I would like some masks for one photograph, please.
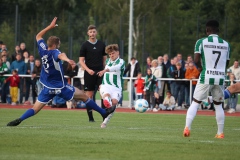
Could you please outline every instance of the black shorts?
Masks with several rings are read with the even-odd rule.
[[[97,85],[98,88],[100,84],[101,85],[103,77],[100,77],[96,74],[100,71],[94,71],[95,73],[94,75],[90,75],[87,71],[84,71],[84,91],[94,91]]]

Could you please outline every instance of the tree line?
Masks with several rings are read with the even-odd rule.
[[[98,38],[105,42],[106,44],[115,43],[119,44],[121,51],[121,55],[127,62],[128,42],[129,16],[129,0],[58,0],[53,1],[43,0],[0,0],[0,39],[6,43],[10,54],[14,52],[15,45],[21,42],[25,42],[31,54],[37,54],[36,43],[34,38],[37,32],[49,24],[54,16],[59,17],[58,21],[59,27],[47,35],[56,35],[60,37],[62,42],[61,51],[67,52],[69,56],[78,61],[79,52],[81,44],[88,38],[86,33],[88,24],[96,24],[99,33]],[[163,0],[134,0],[133,42],[133,54],[139,61],[144,66],[147,55],[155,58],[166,53],[172,57],[181,52],[186,59],[187,55],[193,55],[193,48],[197,39],[205,36],[205,24],[208,19],[217,19],[220,23],[220,36],[231,43],[231,63],[236,59],[240,59],[240,45],[238,45],[240,34],[238,25],[240,18],[240,1],[236,0],[203,0],[199,1],[195,0],[171,0],[167,1]]]

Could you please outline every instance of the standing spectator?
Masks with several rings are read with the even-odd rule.
[[[29,55],[28,51],[24,51],[23,54],[23,61],[27,64],[29,61]]]
[[[200,72],[199,71],[195,66],[193,62],[191,62],[190,61],[189,66],[185,73],[185,78],[188,79],[198,79],[199,77]],[[195,86],[196,88],[197,81],[192,81],[192,94],[191,92],[192,96],[194,91],[195,91]]]
[[[128,73],[127,76],[132,78],[136,78],[139,72],[141,72],[140,66],[138,62],[134,56],[133,58],[132,56],[131,61],[127,66],[123,74],[123,75],[127,75],[125,74]],[[134,84],[134,80],[130,81],[132,88],[131,87],[132,93],[128,95],[133,97],[131,97],[132,101],[132,104],[131,104],[133,107],[133,104],[136,98]]]
[[[172,75],[173,72],[177,70],[176,68],[177,58],[178,57],[175,57],[171,59],[171,66],[168,68],[167,73],[167,77],[169,78],[173,78]],[[169,81],[170,85],[171,92],[174,96],[175,95],[174,90],[176,83],[175,81]]]
[[[15,51],[12,55],[11,58],[11,62],[15,61],[16,60],[16,56],[19,52],[20,54],[20,48],[17,44],[15,47]]]
[[[160,104],[159,107],[161,110],[171,110],[169,111],[174,110],[175,106],[175,99],[172,95],[170,91],[167,91],[166,95],[167,95],[163,102],[163,104]]]
[[[0,61],[0,78],[1,94],[1,103],[6,103],[6,99],[8,94],[9,94],[9,83],[4,83],[4,80],[7,78],[1,75],[6,74],[10,73],[9,72],[9,70],[6,64],[2,62],[1,58]]]
[[[186,119],[185,127],[183,133],[183,137],[189,137],[192,123],[197,113],[197,111],[202,101],[206,100],[208,95],[209,90],[211,92],[215,109],[217,126],[218,129],[215,137],[220,139],[224,138],[224,132],[223,134],[225,117],[222,105],[224,98],[224,85],[223,85],[225,78],[225,74],[224,74],[230,58],[230,47],[229,43],[218,36],[219,30],[219,22],[215,20],[209,20],[206,24],[206,33],[208,37],[202,38],[197,41],[194,48],[194,52],[195,56],[194,60],[198,68],[198,69],[202,69],[193,97],[193,100],[187,112]],[[222,47],[216,47],[220,45]],[[201,65],[201,62],[205,62]],[[221,74],[214,74],[219,73]]]
[[[2,44],[1,47],[1,51],[0,52],[7,51],[7,47],[6,44]]]
[[[226,112],[231,113],[235,113],[238,100],[238,93],[233,93],[235,94],[232,94],[230,98],[228,100],[229,104],[229,108],[231,108]],[[230,85],[232,85],[236,83],[235,75],[233,74],[234,73],[230,74]]]
[[[193,62],[194,63],[193,59],[191,55],[188,55],[187,58],[186,62],[188,63]]]
[[[158,78],[167,78],[167,74],[166,76],[167,71],[166,67],[163,62],[163,58],[160,58],[163,56],[159,56],[158,59],[158,66],[162,72],[162,76]],[[162,85],[159,87],[159,93],[158,91],[159,97],[159,103],[162,103],[164,99],[165,87],[165,81],[161,80],[161,83],[158,85]]]
[[[22,58],[24,58],[23,55],[23,54],[26,50],[27,52],[26,45],[23,41],[21,44],[20,42],[20,48],[19,53],[21,54]]]
[[[151,69],[152,73],[157,79],[156,87],[154,92],[158,94],[154,94],[159,96],[154,97],[156,98],[156,103],[159,104],[160,104],[160,96],[161,96],[161,99],[162,99],[162,91],[161,86],[162,88],[161,84],[161,80],[157,80],[162,77],[163,69],[158,66],[158,61],[156,59],[152,61],[152,65]],[[160,94],[158,93],[161,93],[161,95]],[[164,101],[162,100],[161,100],[161,101]]]
[[[190,61],[189,66],[185,73],[185,78],[188,79],[198,79],[200,73],[199,72],[199,71],[195,66],[193,62],[191,62]],[[197,82],[198,81],[192,81],[192,93],[190,93],[192,97],[193,96],[193,92],[194,93]],[[187,89],[188,91],[190,90],[189,86],[190,84],[191,83],[187,84]],[[189,104],[190,106],[190,101]]]
[[[41,62],[38,58],[37,60],[36,58],[34,68],[32,72],[32,78],[34,78],[36,82],[37,89],[36,93],[37,91],[37,97],[39,95],[43,87],[43,85],[39,82],[39,78],[41,71]]]
[[[151,66],[153,58],[150,56],[148,57],[147,57],[146,61],[147,65],[146,63],[146,69],[149,69],[153,66]]]
[[[179,63],[180,61],[182,68],[185,67],[185,62],[182,58],[182,54],[180,52],[179,54],[178,52],[177,57]]]
[[[97,85],[97,89],[102,82],[102,78],[104,77],[100,77],[96,74],[104,69],[105,63],[107,57],[105,51],[105,45],[103,42],[96,39],[97,33],[96,26],[92,25],[91,24],[88,28],[88,32],[87,33],[89,37],[88,41],[84,42],[82,46],[81,45],[79,61],[81,66],[84,70],[84,81],[85,85],[84,86],[84,90],[86,91],[86,95],[90,98],[93,99],[94,92]],[[92,112],[93,111],[88,108],[87,109],[88,116],[89,118],[89,122],[94,122],[94,120]]]
[[[178,105],[178,109],[181,109],[184,98],[184,92],[185,82],[183,81],[176,81],[175,84],[174,91],[174,95],[173,95],[175,99],[176,101],[177,99]],[[176,65],[176,70],[175,70],[172,72],[171,73],[172,78],[179,79],[184,79],[185,77],[185,73],[183,69],[182,68],[182,64],[179,62],[177,62]],[[181,96],[178,96],[179,95]]]
[[[163,78],[169,78],[167,76],[167,72],[169,68],[171,65],[171,64],[169,60],[168,54],[164,54],[163,59],[163,65],[165,69],[164,68]],[[167,90],[170,91],[170,82],[169,81],[165,81],[164,85],[164,89],[163,93],[165,93],[165,87],[167,87]]]
[[[21,54],[17,54],[16,59],[16,60],[11,63],[10,69],[11,71],[16,70],[17,70],[18,74],[22,74],[25,75],[26,73],[27,68],[25,63],[22,59],[22,58]],[[20,94],[19,103],[22,104],[23,98],[23,92],[24,78],[20,77],[20,84],[19,82]]]
[[[232,72],[235,76],[236,80],[240,80],[240,69],[238,60],[235,60],[233,66],[230,67],[230,68]]]
[[[3,64],[4,62],[7,66],[9,70],[10,68],[10,63],[7,59],[7,55],[3,54],[2,55],[1,57]]]
[[[157,61],[158,61],[158,65],[161,65],[163,62],[163,57],[162,56],[158,56]]]
[[[145,78],[145,83],[144,92],[145,98],[148,102],[149,106],[148,111],[153,109],[155,106],[155,102],[154,93],[156,86],[157,79],[156,78],[152,73],[152,71],[149,67],[149,69],[147,69],[147,74]]]
[[[144,79],[142,79],[142,74],[140,71],[137,76],[137,78],[134,85],[136,87],[136,91],[137,99],[142,99],[143,98],[144,88]]]
[[[12,100],[12,105],[16,105],[17,100],[18,96],[18,87],[20,80],[20,79],[17,73],[18,73],[17,70],[13,69],[12,72],[12,76],[8,77],[5,81],[6,84],[6,82],[10,82],[10,93]]]
[[[35,103],[37,94],[36,93],[36,89],[35,91],[36,85],[36,79],[31,77],[27,77],[25,78],[26,84],[25,100],[26,103],[28,101],[30,90],[30,88],[31,86],[32,96],[33,103]],[[27,75],[31,75],[33,74],[34,66],[35,66],[34,61],[34,57],[35,56],[31,55],[30,54],[28,63],[26,63],[27,67]],[[24,53],[26,53],[25,51]]]
[[[169,60],[168,54],[164,54],[163,59],[163,63],[165,66],[167,70],[171,65],[170,61]]]

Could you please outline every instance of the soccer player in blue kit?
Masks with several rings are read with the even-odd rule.
[[[60,46],[60,39],[55,36],[50,36],[47,41],[47,46],[42,38],[45,33],[57,26],[56,22],[58,17],[55,17],[52,21],[49,26],[48,26],[37,34],[36,38],[38,46],[39,53],[41,57],[42,63],[42,67],[40,77],[40,81],[43,86],[42,92],[38,95],[38,99],[32,108],[27,110],[21,117],[14,120],[8,123],[7,126],[16,126],[20,124],[24,120],[38,113],[54,96],[58,95],[63,98],[67,101],[73,99],[82,100],[86,105],[89,109],[93,109],[101,114],[104,119],[115,110],[115,107],[111,107],[106,109],[101,108],[93,101],[82,91],[70,85],[68,85],[66,80],[64,77],[62,65],[61,61],[65,61],[71,64],[76,63],[67,57],[65,53],[61,53],[58,49]]]

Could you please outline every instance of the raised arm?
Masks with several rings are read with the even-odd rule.
[[[40,41],[38,40],[42,39],[43,35],[48,31],[57,26],[56,24],[57,18],[58,17],[54,17],[54,18],[50,24],[50,25],[45,28],[39,32],[36,36],[36,41]]]

